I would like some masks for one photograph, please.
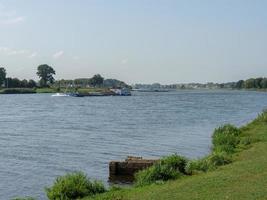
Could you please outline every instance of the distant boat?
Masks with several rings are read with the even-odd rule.
[[[52,97],[69,97],[70,95],[66,93],[55,93],[57,94],[53,94]]]
[[[121,89],[110,89],[110,91],[111,91],[117,95],[120,96],[131,96],[131,93],[129,89],[125,88]]]
[[[53,94],[52,97],[84,97],[84,95],[77,93],[55,93],[57,94]]]

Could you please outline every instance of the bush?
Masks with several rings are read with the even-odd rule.
[[[241,131],[237,127],[227,124],[229,125],[225,125],[216,129],[215,130],[212,137],[213,149],[216,152],[220,152],[233,153],[236,147],[239,143],[240,141],[240,137]]]
[[[193,160],[188,162],[185,168],[185,170],[186,174],[190,175],[197,174],[203,172],[205,172],[216,169],[219,166],[225,165],[231,163],[232,161],[231,157],[227,154],[224,152],[213,152],[212,154],[204,158],[197,160]]]
[[[230,164],[232,161],[231,157],[227,154],[223,152],[215,152],[211,154],[211,155],[207,157],[207,162],[210,170],[211,169],[216,168],[216,167],[228,164]]]
[[[259,122],[257,121],[263,122],[267,122],[267,109],[264,109],[261,114],[257,115],[259,116],[253,121],[255,122]]]
[[[186,174],[190,175],[197,174],[201,172],[205,172],[209,170],[209,166],[208,162],[206,158],[204,158],[202,159],[189,161],[186,166],[185,168]]]
[[[152,166],[144,170],[137,172],[135,176],[135,182],[136,186],[142,186],[164,181],[177,179],[178,178],[183,174],[185,173],[185,168],[187,161],[185,158],[177,155],[171,155],[173,156],[166,157],[160,160],[160,161],[156,163]]]
[[[185,157],[177,155],[178,154],[175,154],[170,156],[164,157],[165,158],[161,159],[161,163],[164,165],[166,165],[177,170],[182,173],[185,173],[185,167],[188,161]]]
[[[103,184],[99,182],[95,181],[91,182],[84,173],[80,172],[74,172],[76,173],[71,173],[64,176],[58,177],[51,188],[46,188],[47,197],[51,200],[72,200],[82,198],[86,196],[94,195],[96,194],[105,192],[106,190]]]

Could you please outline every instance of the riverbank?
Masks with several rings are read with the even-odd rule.
[[[39,93],[37,94],[44,93],[53,93],[62,92],[60,93],[66,92],[66,90],[65,88],[61,88],[60,90],[57,88],[4,88],[0,90],[0,94],[30,94]],[[102,94],[110,93],[110,90],[107,88],[81,88],[77,89],[77,92],[81,94],[99,93],[104,93]]]
[[[164,183],[141,187],[136,188],[115,190],[93,197],[84,198],[84,200],[110,200],[114,199],[125,200],[138,200],[142,199],[147,200],[154,199],[152,200],[195,199],[209,199],[213,200],[220,199],[267,199],[267,113],[265,113],[249,124],[241,128],[242,135],[247,137],[254,142],[245,148],[247,149],[240,149],[235,153],[233,155],[233,163],[231,164],[220,167],[214,171],[191,176],[185,176],[175,181],[171,181]]]

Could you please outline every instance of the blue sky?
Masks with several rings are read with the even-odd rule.
[[[0,0],[0,65],[6,68],[9,76],[23,78],[37,78],[35,74],[38,65],[46,63],[54,67],[57,73],[56,78],[67,78],[90,77],[94,74],[99,73],[106,77],[118,78],[129,83],[151,83],[155,82],[166,83],[195,82],[225,82],[259,76],[267,76],[267,1],[253,0],[157,0],[53,0],[38,1],[34,0]]]

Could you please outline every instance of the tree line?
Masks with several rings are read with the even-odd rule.
[[[28,80],[25,79],[21,80],[17,78],[7,77],[7,73],[5,68],[1,67],[0,70],[0,87],[13,88],[34,88],[38,87],[42,88],[49,87],[59,87],[57,88],[64,87],[118,87],[130,87],[125,83],[121,81],[114,79],[105,79],[99,74],[94,75],[92,78],[85,78],[70,80],[66,80],[62,79],[62,80],[55,81],[54,76],[56,73],[54,69],[50,66],[46,64],[42,64],[37,67],[37,71],[36,73],[39,78],[39,81],[37,82],[32,79]]]
[[[44,65],[39,65],[37,68],[37,73],[36,73],[40,79],[39,82],[34,81],[33,79],[27,80],[25,79],[21,80],[17,78],[7,77],[7,73],[5,68],[4,67],[0,67],[0,87],[3,86],[7,88],[28,88],[43,87],[47,87],[50,85],[48,84],[53,84],[55,79],[54,79],[53,75],[55,75],[55,70],[50,66],[46,64],[42,64]]]
[[[252,78],[245,80],[240,80],[237,82],[236,82],[234,87],[238,89],[267,89],[267,78],[263,77],[258,77],[260,78]]]

